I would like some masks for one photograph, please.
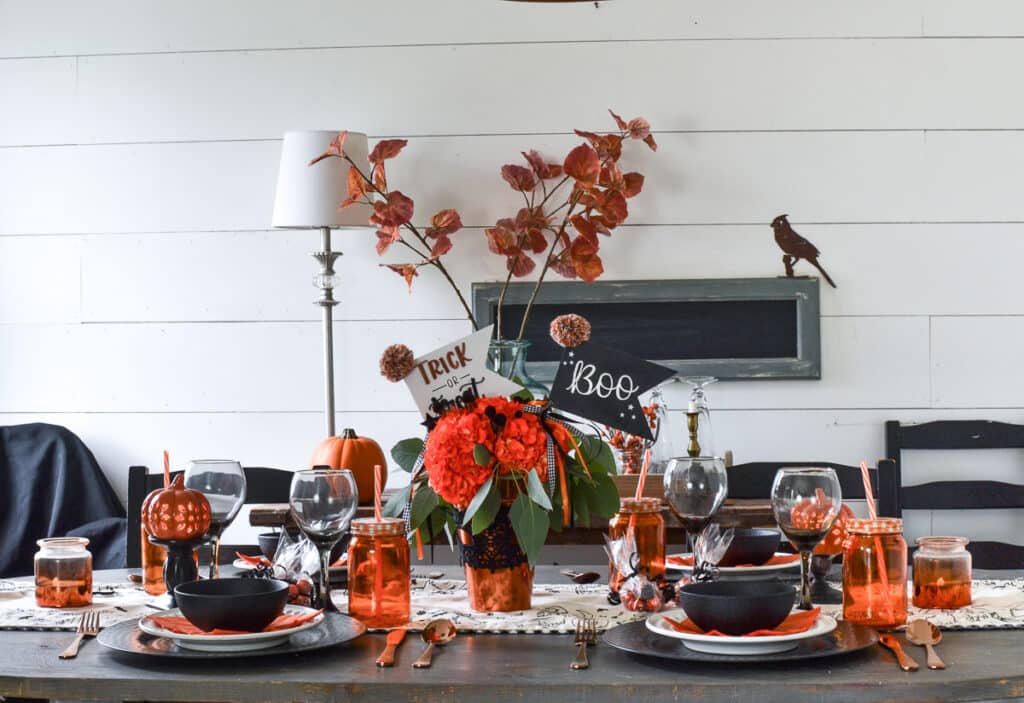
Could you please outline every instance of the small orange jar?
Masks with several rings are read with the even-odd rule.
[[[36,602],[38,606],[61,608],[86,606],[92,604],[92,585],[93,579],[92,556],[87,547],[90,541],[85,538],[65,537],[41,539],[36,542],[39,548],[34,560]]]
[[[928,536],[917,539],[918,549],[913,556],[913,603],[916,607],[930,609],[957,609],[971,604],[972,556],[966,549],[968,539],[961,537],[944,537]]]
[[[621,500],[620,511],[613,516],[609,524],[608,531],[609,537],[613,540],[622,538],[626,533],[632,520],[639,560],[638,568],[656,583],[662,581],[665,573],[665,522],[661,512],[661,501],[657,498],[625,498]],[[619,585],[626,575],[620,574],[613,564],[609,564],[609,583],[612,591],[617,593]]]
[[[405,522],[397,518],[385,518],[380,521],[370,518],[352,520],[352,534],[348,554],[349,576],[349,614],[371,628],[388,628],[406,625],[410,618],[410,551],[405,532]]]
[[[890,629],[904,625],[907,618],[908,585],[907,545],[902,535],[902,519],[879,518],[872,520],[851,519],[847,523],[848,537],[843,552],[843,619],[881,629]]]

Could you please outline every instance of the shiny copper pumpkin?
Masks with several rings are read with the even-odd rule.
[[[149,533],[159,539],[170,540],[190,540],[203,536],[208,530],[211,523],[210,503],[200,491],[184,488],[183,475],[178,475],[170,487],[156,491],[147,498],[148,508],[144,514],[145,526]]]

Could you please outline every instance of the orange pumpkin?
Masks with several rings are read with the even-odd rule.
[[[848,506],[844,504],[832,528],[828,534],[813,550],[814,554],[833,555],[839,554],[843,552],[843,546],[847,536],[847,532],[846,525],[848,520],[854,518],[853,512]]]
[[[341,435],[323,440],[316,449],[312,458],[311,466],[328,466],[334,469],[346,469],[351,470],[356,481],[360,504],[366,505],[374,503],[374,477],[375,465],[380,465],[384,468],[382,479],[382,491],[387,479],[387,462],[381,447],[371,438],[358,436],[352,428],[343,429]]]
[[[208,530],[211,523],[211,512],[208,500],[200,491],[184,488],[183,475],[179,474],[169,488],[160,489],[147,498],[148,509],[145,515],[146,530],[158,539],[171,540],[190,540],[203,536]]]

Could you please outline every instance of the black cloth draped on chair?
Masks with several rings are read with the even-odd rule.
[[[70,535],[89,538],[95,569],[122,568],[125,562],[125,511],[87,446],[71,431],[61,426],[35,423],[0,428],[0,577],[22,576],[32,574],[37,539]]]

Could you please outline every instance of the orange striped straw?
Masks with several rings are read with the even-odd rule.
[[[645,483],[649,467],[651,455],[651,450],[648,448],[645,452],[644,460],[639,475],[635,497],[638,500],[643,497]],[[635,527],[636,513],[630,515],[630,521],[627,530],[631,530]]]
[[[869,467],[866,461],[862,461],[860,465],[869,515],[872,520],[877,519],[877,510],[875,506],[875,500],[871,484]]]
[[[875,535],[875,549],[879,574],[881,579],[890,617],[892,616],[893,608],[890,597],[890,587],[880,537]],[[878,520],[877,511],[870,478],[870,471],[866,461],[862,461],[860,465],[868,512],[871,520]]]
[[[381,501],[382,497],[382,479],[383,467],[377,463],[374,468],[375,490],[374,501],[375,517],[377,522],[382,522],[382,505]]]
[[[164,487],[169,488],[171,484],[170,474],[169,455],[168,450],[163,450],[164,479]]]

